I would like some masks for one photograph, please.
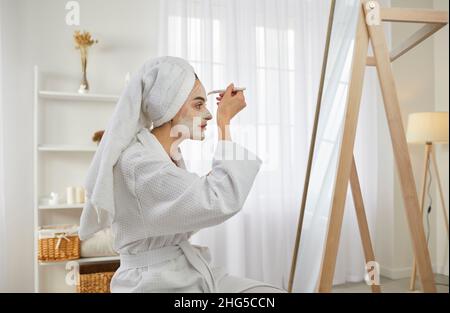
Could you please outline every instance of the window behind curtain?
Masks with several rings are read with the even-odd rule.
[[[294,23],[294,17],[289,17],[284,30],[277,25],[265,25],[267,10],[262,6],[257,5],[258,10],[255,14],[256,22],[253,29],[255,42],[247,44],[255,46],[256,55],[254,55],[255,62],[256,92],[253,99],[257,105],[255,118],[252,122],[252,127],[257,126],[258,137],[255,142],[258,151],[269,151],[267,136],[272,136],[272,151],[281,147],[280,136],[288,131],[290,144],[294,144],[295,132],[296,115],[295,106],[300,104],[296,96],[296,88],[300,83],[296,78],[296,64],[295,60],[296,50]],[[207,82],[205,88],[225,88],[228,84],[226,70],[226,41],[229,36],[226,32],[232,28],[226,18],[227,3],[223,1],[209,1],[209,15],[205,17],[205,2],[191,1],[186,2],[172,1],[169,10],[167,25],[168,45],[168,55],[178,56],[187,59],[194,67],[200,79]],[[287,93],[283,96],[289,103],[280,103],[280,93]],[[272,160],[279,165],[278,156],[272,155]],[[291,158],[293,162],[297,159],[292,153]]]

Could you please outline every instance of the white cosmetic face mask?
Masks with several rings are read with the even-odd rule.
[[[176,137],[180,136],[184,139],[189,139],[198,140],[202,139],[202,135],[203,131],[200,127],[204,118],[202,114],[202,116],[190,117],[183,117],[178,120],[176,125],[172,126],[170,135]]]
[[[204,123],[212,118],[212,116],[208,109],[204,106],[201,111],[195,111],[195,113],[191,112],[194,110],[192,108],[186,109],[186,110],[182,108],[177,124],[185,127],[186,129],[181,131],[184,139],[202,140],[204,136],[203,135],[204,131],[199,127]],[[177,136],[176,132],[174,136]]]
[[[202,140],[205,138],[204,129],[201,128],[202,122],[204,120],[210,120],[212,117],[211,113],[207,110],[204,110],[200,116],[190,117],[186,116],[182,117],[178,120],[177,124],[171,127],[170,136],[173,137],[179,137],[173,144],[170,150],[171,158],[177,161],[179,161],[181,157],[177,148],[180,142],[186,139],[198,140]]]
[[[205,107],[199,112],[192,113],[193,108],[188,108],[182,107],[181,110],[180,115],[176,123],[176,125],[172,125],[170,132],[170,136],[177,138],[170,150],[171,156],[174,160],[179,160],[179,153],[177,148],[179,143],[185,139],[199,140],[203,140],[205,137],[205,129],[200,126],[205,123],[203,122],[212,119],[212,116],[208,109]],[[188,100],[189,102],[193,98],[198,94],[200,95],[205,94],[205,90],[199,81],[197,81],[192,92]],[[200,115],[196,114],[200,113]]]

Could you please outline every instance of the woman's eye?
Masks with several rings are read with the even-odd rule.
[[[197,109],[200,109],[202,105],[202,103],[198,103],[196,106]]]

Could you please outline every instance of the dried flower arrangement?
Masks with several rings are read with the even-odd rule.
[[[81,56],[81,61],[82,71],[83,75],[79,91],[81,93],[85,93],[89,91],[89,86],[86,75],[87,66],[87,62],[88,48],[94,44],[99,42],[98,40],[94,40],[89,32],[84,31],[83,33],[77,30],[74,34],[75,48],[80,50]]]
[[[95,132],[92,138],[93,141],[97,143],[97,145],[99,144],[103,136],[104,132],[104,130],[100,130],[100,131]]]

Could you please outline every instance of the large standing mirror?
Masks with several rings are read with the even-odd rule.
[[[305,181],[305,192],[303,196],[301,218],[302,222],[299,226],[300,238],[297,259],[295,263],[295,274],[293,282],[293,292],[312,292],[316,291],[320,273],[325,241],[328,227],[331,207],[337,172],[338,159],[342,137],[352,65],[354,45],[361,4],[360,0],[331,0],[331,10],[321,85],[313,134],[310,147],[310,161],[307,177]]]

